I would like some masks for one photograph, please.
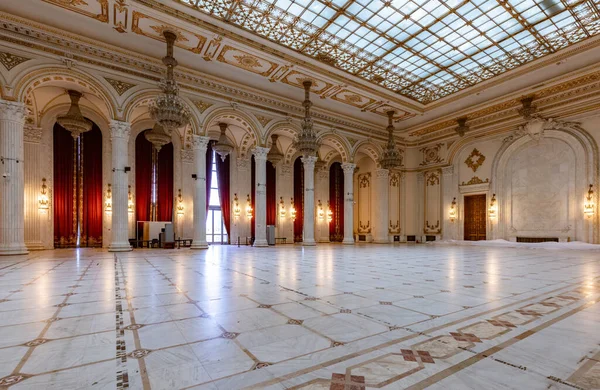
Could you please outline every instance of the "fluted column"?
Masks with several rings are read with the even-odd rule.
[[[28,253],[24,240],[24,128],[26,109],[24,103],[0,100],[0,157],[2,161],[0,165],[1,180],[0,189],[0,255],[19,255]]]
[[[126,122],[113,120],[110,124],[112,149],[111,147],[113,176],[112,183],[112,208],[111,241],[108,250],[114,252],[130,251],[132,249],[129,243],[128,230],[128,185],[127,174],[123,168],[128,165],[128,143],[131,130],[130,123]]]
[[[191,245],[191,249],[208,249],[208,244],[206,238],[206,205],[207,201],[206,196],[206,154],[209,138],[196,135],[192,135],[192,142],[194,153],[194,161],[195,173],[197,177],[195,181],[195,190],[193,206],[194,211],[193,215],[194,237]]]
[[[315,217],[314,219],[315,209],[314,186],[314,176],[315,164],[317,160],[317,157],[311,156],[306,156],[301,158],[304,168],[304,208],[303,213],[304,217],[303,230],[303,246],[316,246],[314,231]]]
[[[379,169],[375,171],[376,176],[375,185],[376,203],[374,221],[374,243],[389,243],[388,228],[390,219],[388,210],[389,208],[389,170],[385,169]]]
[[[343,244],[354,244],[353,227],[354,223],[353,222],[354,197],[353,188],[353,177],[356,166],[356,164],[350,163],[343,163],[341,166],[344,172],[344,233]]]
[[[253,154],[255,159],[256,169],[255,191],[256,195],[255,204],[255,236],[254,247],[265,247],[269,245],[266,239],[266,168],[267,154],[270,148],[260,147],[254,147]]]

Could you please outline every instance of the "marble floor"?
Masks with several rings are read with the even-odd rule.
[[[353,247],[331,244],[308,248],[291,245],[263,248],[215,246],[206,251],[176,250],[141,250],[115,255],[104,251],[87,249],[34,252],[24,257],[0,258],[0,389],[277,389],[359,390],[364,389],[600,389],[600,252],[422,245],[357,245]]]

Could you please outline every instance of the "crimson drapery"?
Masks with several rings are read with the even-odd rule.
[[[83,212],[81,218],[81,231],[80,246],[102,247],[103,221],[103,199],[102,176],[102,134],[99,128],[94,124],[92,130],[81,135],[81,153],[83,161]]]
[[[266,201],[267,205],[266,222],[267,225],[276,225],[277,211],[276,186],[276,168],[270,161],[266,161]]]
[[[337,162],[331,165],[330,170],[329,196],[330,208],[333,214],[332,216],[332,220],[329,224],[330,237],[330,241],[335,242],[339,242],[343,241],[344,211],[344,175],[341,163]]]
[[[228,154],[224,162],[217,155],[216,166],[219,198],[226,231],[228,235],[228,243],[232,242],[231,241],[230,233],[231,213],[230,188],[230,163],[231,159]]]
[[[136,221],[149,221],[151,218],[150,212],[151,206],[152,179],[152,144],[145,138],[144,133],[149,130],[142,132],[136,137],[135,172],[135,199]]]
[[[294,163],[294,205],[296,212],[296,217],[294,221],[294,242],[302,242],[303,238],[303,214],[304,192],[304,173],[303,164],[299,156]]]
[[[174,195],[173,188],[173,143],[168,143],[161,148],[158,154],[157,165],[158,174],[157,187],[157,221],[172,221],[173,213],[173,199]]]
[[[251,237],[254,238],[255,236],[255,193],[256,173],[256,169],[254,156],[252,156],[251,159],[251,205],[252,209],[251,232]]]
[[[63,128],[59,125],[55,123],[53,131],[53,151],[54,155],[53,170],[53,196],[54,228],[54,247],[76,246],[76,212],[74,212],[74,201],[76,196],[74,179],[75,166],[74,141],[70,132]]]
[[[205,173],[206,181],[206,210],[208,214],[208,212],[210,201],[211,186],[212,178],[213,151],[212,146],[213,141],[209,141],[208,143],[206,155],[206,169]]]

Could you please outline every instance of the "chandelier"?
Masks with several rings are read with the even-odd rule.
[[[57,116],[57,123],[70,132],[73,138],[78,138],[80,134],[91,130],[92,126],[92,122],[85,118],[82,114],[79,105],[79,101],[82,96],[80,92],[73,90],[67,90],[71,101],[71,105],[66,115]]]
[[[313,129],[313,122],[310,113],[310,108],[312,104],[310,100],[310,89],[312,85],[312,81],[306,79],[303,83],[305,94],[305,99],[302,106],[305,108],[305,114],[302,125],[302,129],[295,139],[294,144],[295,149],[301,152],[305,156],[315,156],[320,146],[320,141]]]
[[[163,32],[167,45],[167,54],[163,59],[163,64],[167,66],[167,75],[166,79],[162,79],[159,85],[163,93],[157,97],[149,109],[151,118],[156,122],[161,125],[165,132],[170,136],[175,129],[183,127],[189,123],[190,114],[187,108],[178,95],[178,87],[173,75],[174,69],[178,64],[173,55],[173,48],[177,35],[173,32],[167,30]]]
[[[272,145],[270,150],[267,155],[267,160],[271,162],[274,166],[275,165],[280,161],[282,160],[284,156],[283,154],[279,149],[279,148],[277,144],[278,135],[274,134],[270,136],[272,140]]]
[[[466,124],[467,120],[467,118],[458,118],[457,121],[458,127],[455,128],[456,133],[461,137],[463,137],[464,136],[466,132],[470,130],[470,127]]]
[[[233,151],[234,147],[233,145],[226,135],[226,132],[228,125],[227,123],[219,123],[220,131],[220,135],[218,141],[213,146],[214,151],[221,156],[221,160],[224,162],[226,157]]]
[[[151,143],[158,153],[163,146],[171,142],[171,136],[165,132],[163,127],[157,123],[153,126],[153,129],[144,133],[145,138]]]
[[[393,119],[394,111],[387,111],[388,119],[388,124],[387,128],[388,132],[388,140],[387,145],[380,160],[380,164],[383,169],[391,169],[397,167],[401,165],[401,158],[400,153],[396,146],[393,134],[394,128],[393,123]]]

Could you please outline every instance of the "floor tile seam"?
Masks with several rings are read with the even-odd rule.
[[[595,354],[591,357],[584,356],[578,363],[583,363],[565,380],[569,383],[575,383],[593,367],[596,365],[600,364],[600,349],[596,349]]]
[[[61,262],[55,266],[42,273],[41,275],[37,276],[32,279],[31,279],[26,283],[20,285],[22,286],[26,286],[36,282],[38,280],[42,277],[46,275],[66,262],[66,260]],[[9,292],[9,296],[8,294],[4,299],[7,299],[18,291],[22,289],[18,289],[13,292]]]
[[[333,364],[372,352],[377,350],[395,345],[425,335],[429,335],[429,332],[434,332],[465,322],[483,315],[489,314],[514,306],[524,303],[530,299],[527,299],[522,302],[517,302],[513,303],[475,315],[470,316],[466,318],[454,321],[447,324],[436,327],[386,342],[377,346],[371,347],[364,350],[355,352],[345,357],[347,359],[339,360],[342,358],[335,359],[331,361],[323,362],[317,365],[283,376],[281,380],[286,380],[317,370],[321,368],[325,368]],[[568,286],[541,294],[537,298],[550,294],[563,289],[572,287],[574,286]],[[260,383],[263,385],[273,384],[270,382]],[[301,371],[301,375],[297,373]],[[274,383],[278,382],[276,379]]]
[[[108,329],[106,330],[98,331],[89,333],[73,335],[71,336],[66,336],[54,338],[45,338],[45,344],[52,343],[50,342],[57,341],[61,341],[83,337],[90,336],[98,334],[109,333],[113,331],[112,329]],[[9,345],[11,346],[0,347],[0,351],[1,350],[18,347],[25,347],[24,343],[19,343],[21,344]]]

